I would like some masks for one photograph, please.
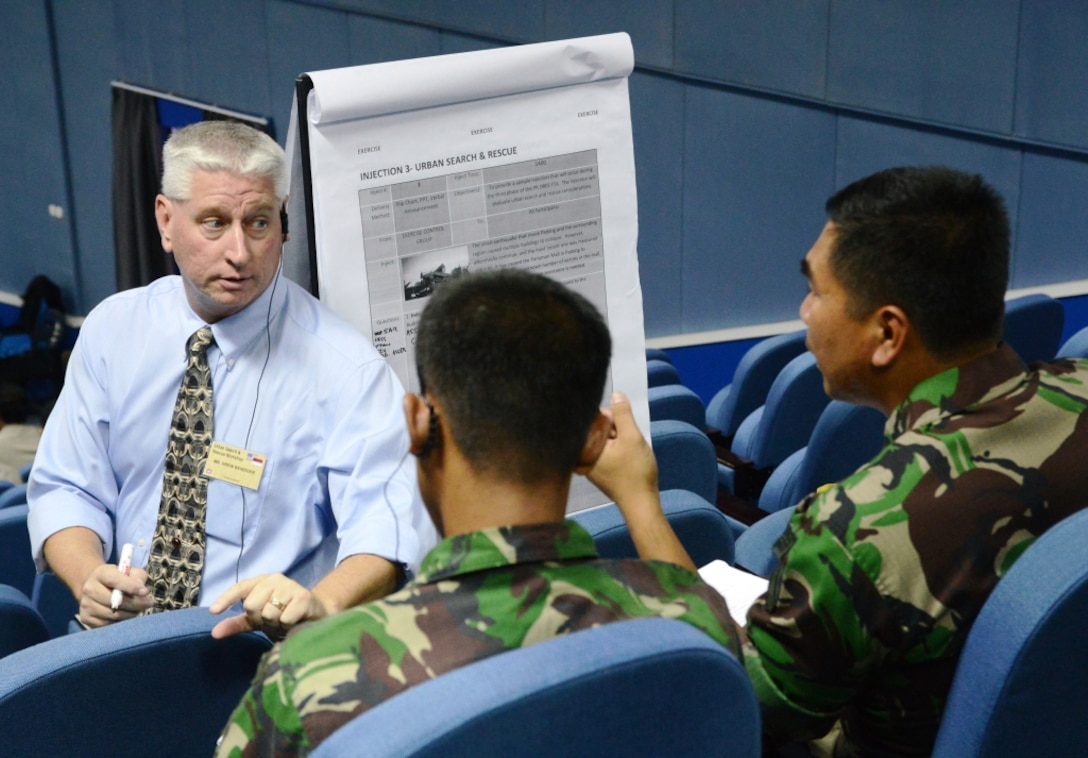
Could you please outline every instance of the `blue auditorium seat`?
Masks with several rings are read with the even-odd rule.
[[[773,551],[773,546],[785,530],[794,509],[788,508],[770,514],[744,529],[735,539],[735,564],[758,576],[769,577],[779,561]]]
[[[704,499],[686,490],[675,489],[661,491],[662,509],[673,530],[696,566],[702,566],[714,560],[722,560],[731,564],[734,559],[734,543],[732,531],[725,515]],[[570,514],[570,518],[582,525],[593,537],[599,553],[603,558],[633,558],[638,557],[622,514],[614,502]]]
[[[762,511],[773,512],[795,506],[801,499],[823,485],[840,481],[856,470],[879,452],[883,444],[884,416],[874,409],[833,399],[823,410],[805,447],[793,453],[772,472],[759,497],[758,506]]]
[[[788,362],[805,351],[804,341],[807,331],[801,330],[764,339],[750,348],[741,359],[734,372],[732,382],[718,391],[707,405],[705,417],[707,428],[719,431],[727,444],[730,440],[746,417],[765,403],[769,390],[775,379]]]
[[[659,348],[646,348],[645,353],[647,361],[652,360],[657,360],[669,363],[673,362],[669,354],[666,350]]]
[[[18,483],[3,490],[0,494],[0,510],[14,506],[23,505],[27,504],[27,484],[23,483]]]
[[[764,405],[757,409],[744,420],[733,439],[731,450],[734,455],[751,464],[739,468],[718,464],[719,486],[731,494],[756,502],[761,487],[751,487],[744,482],[745,474],[767,475],[790,455],[806,445],[820,415],[830,400],[823,390],[823,381],[812,352],[805,352],[790,361],[774,380]]]
[[[649,413],[651,421],[670,419],[685,421],[698,429],[703,429],[705,421],[705,408],[701,399],[695,392],[680,384],[671,384],[662,386],[649,387],[648,392]]]
[[[654,387],[681,384],[681,379],[678,371],[672,363],[659,360],[647,360],[647,373],[648,387]]]
[[[204,608],[191,608],[131,619],[102,628],[52,639],[0,658],[0,743],[5,756],[50,756],[77,755],[83,758],[132,758],[147,756],[211,756],[219,734],[254,675],[259,659],[272,645],[262,634],[247,633],[215,641],[209,632],[220,617],[213,616]]]
[[[876,410],[840,401],[831,401],[822,412],[807,446],[791,455],[771,474],[759,498],[758,508],[771,514],[746,527],[732,521],[736,539],[736,563],[759,576],[769,576],[777,562],[772,550],[774,543],[783,531],[796,505],[805,497],[821,486],[841,481],[867,462],[881,450],[885,418]]]
[[[1088,358],[1088,327],[1084,327],[1073,334],[1062,344],[1057,353],[1057,357],[1070,358]]]
[[[703,632],[679,620],[643,618],[610,623],[493,656],[413,687],[367,711],[332,734],[311,755],[315,758],[345,758],[365,755],[374,758],[458,758],[470,756],[517,756],[521,758],[574,758],[676,756],[760,756],[760,714],[752,686],[739,660]]]
[[[51,637],[67,635],[73,617],[78,611],[78,603],[69,589],[54,573],[42,573],[35,577],[31,597],[32,603],[44,621]]]
[[[658,467],[658,485],[660,490],[681,489],[691,491],[709,502],[715,502],[717,490],[717,458],[715,448],[706,434],[689,423],[682,421],[668,419],[650,422],[650,442]]]
[[[933,754],[934,758],[999,758],[1034,755],[1058,758],[1088,755],[1088,689],[1084,686],[1088,665],[1088,520],[1086,509],[1053,526],[1031,545],[998,583],[973,624],[960,657]]]
[[[30,541],[27,527],[28,505],[15,505],[0,510],[0,583],[12,586],[28,597],[32,594],[36,571],[31,554]]]
[[[49,635],[43,620],[26,595],[13,587],[0,583],[0,658],[48,639]]]

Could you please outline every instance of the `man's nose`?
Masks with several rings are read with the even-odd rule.
[[[230,231],[227,236],[227,246],[225,252],[225,256],[230,264],[237,268],[242,268],[247,264],[251,256],[248,246],[248,239],[242,224],[233,224]]]

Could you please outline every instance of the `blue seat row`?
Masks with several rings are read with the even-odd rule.
[[[555,755],[760,755],[760,716],[751,686],[740,662],[715,642],[681,621],[641,619],[607,625],[490,658],[413,688],[356,719],[319,747],[314,756]],[[197,608],[140,618],[105,629],[44,642],[0,660],[0,741],[11,754],[154,755],[206,755],[270,643],[260,634],[247,634],[225,641],[212,640],[208,633],[216,618]],[[1049,755],[1079,755],[1088,738],[1088,696],[1081,678],[1088,665],[1084,634],[1088,629],[1088,510],[1062,521],[1031,546],[999,583],[971,630],[954,680],[934,755],[988,758],[1030,754],[1041,744]],[[627,554],[619,533],[601,526],[613,516],[606,507],[574,515],[595,529],[602,550]],[[705,525],[718,515],[710,505],[689,498],[689,511]],[[57,701],[80,703],[43,729],[42,713],[54,713]],[[139,703],[138,719],[117,703]]]
[[[1088,358],[1088,327],[1084,327],[1073,334],[1062,344],[1058,351],[1057,356],[1064,358]]]
[[[32,558],[27,523],[29,507],[25,504],[17,504],[0,509],[0,584],[9,585],[31,600],[32,607],[38,612],[50,635],[56,636],[65,634],[70,620],[78,608],[76,602],[66,586],[52,574],[37,574]]]
[[[137,618],[93,631],[67,635],[33,645],[0,659],[0,741],[5,755],[156,756],[192,756],[212,754],[218,734],[252,678],[261,655],[272,646],[268,638],[253,632],[222,640],[213,639],[209,632],[218,619],[202,607]]]

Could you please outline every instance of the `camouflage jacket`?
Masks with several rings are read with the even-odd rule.
[[[224,730],[217,755],[305,755],[339,726],[371,707],[413,685],[488,656],[594,626],[633,617],[658,616],[677,618],[696,626],[740,656],[726,604],[718,594],[693,573],[669,563],[598,559],[591,536],[574,521],[472,532],[444,540],[426,555],[417,578],[400,592],[312,624],[303,625],[265,656],[253,683]]]
[[[930,755],[957,658],[971,624],[1000,577],[1041,533],[1065,516],[1088,505],[1088,361],[1059,361],[1026,369],[1011,348],[1004,346],[986,356],[921,382],[886,422],[886,445],[874,459],[845,480],[802,501],[775,547],[780,559],[766,595],[749,610],[745,663],[762,705],[765,733],[776,741],[817,738],[839,723],[837,755]]]

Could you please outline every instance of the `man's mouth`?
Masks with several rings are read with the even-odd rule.
[[[227,290],[238,290],[243,288],[249,280],[249,277],[221,277],[219,281],[222,287]]]

